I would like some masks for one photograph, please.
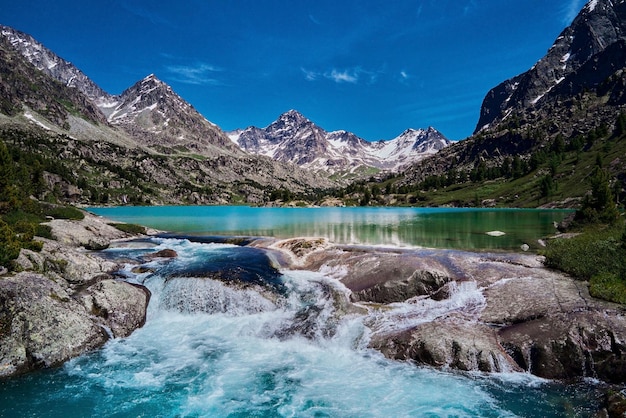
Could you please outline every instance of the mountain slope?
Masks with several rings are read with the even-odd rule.
[[[33,41],[16,42],[14,37],[26,35],[4,28],[0,37],[0,138],[19,159],[44,161],[47,190],[40,198],[48,199],[51,193],[58,199],[86,204],[107,203],[249,203],[260,204],[266,202],[274,190],[290,190],[294,193],[307,193],[334,185],[326,178],[265,157],[249,155],[234,145],[218,127],[208,121],[165,84],[150,75],[118,96],[100,96],[93,100],[83,93],[79,85],[72,86],[55,79],[59,58]],[[78,72],[69,62],[62,74]],[[41,69],[31,62],[32,57],[40,57],[32,60],[45,68]]]
[[[138,141],[159,151],[170,154],[189,152],[199,153],[208,156],[226,153],[230,154],[241,155],[241,151],[237,148],[217,126],[210,122],[179,96],[166,84],[151,74],[125,91],[119,96],[114,96],[106,103],[102,103],[100,107],[110,123],[123,129]]]
[[[94,123],[102,123],[106,120],[95,105],[75,89],[69,88],[61,83],[55,82],[47,77],[27,62],[23,60],[21,55],[17,52],[7,38],[0,36],[0,112],[10,115],[25,113],[29,115],[28,109],[39,112],[55,124],[61,127],[68,127],[67,119],[72,114],[79,114]]]
[[[360,168],[371,167],[381,170],[395,170],[408,163],[418,161],[428,155],[435,153],[452,143],[433,128],[422,130],[409,129],[396,138],[388,141],[368,142],[347,131],[327,132],[295,110],[291,110],[281,115],[275,122],[264,128],[253,127],[228,133],[231,140],[248,152],[267,156],[279,161],[290,162],[309,169],[323,170],[332,173],[355,171]]]
[[[0,34],[9,41],[14,48],[18,51],[32,64],[38,69],[44,72],[68,87],[76,88],[91,100],[97,103],[108,100],[111,96],[105,92],[82,72],[69,62],[61,58],[37,41],[30,35],[6,26],[0,25]]]
[[[77,90],[96,106],[105,117],[98,115],[99,121],[107,120],[111,125],[118,126],[129,134],[141,145],[154,148],[158,151],[167,153],[198,152],[214,155],[224,152],[240,154],[239,149],[232,144],[220,129],[201,115],[188,103],[181,98],[166,84],[159,80],[152,74],[141,80],[118,96],[107,93],[71,63],[63,59],[27,34],[5,26],[0,26],[0,32],[22,56],[38,69],[66,86]]]
[[[442,204],[458,200],[468,203],[476,196],[487,195],[494,201],[502,200],[508,205],[530,205],[549,204],[548,199],[563,201],[565,205],[575,205],[589,189],[589,178],[598,161],[604,161],[612,186],[618,191],[626,188],[626,161],[621,153],[625,148],[623,142],[626,113],[626,1],[592,0],[585,5],[571,25],[562,32],[544,58],[526,72],[506,81],[490,91],[484,99],[477,131],[474,135],[407,169],[398,185],[414,190],[453,185],[456,191],[446,198],[446,192],[439,190],[440,199],[429,204]],[[525,201],[516,200],[519,195],[525,195]]]
[[[563,31],[546,54],[528,71],[502,83],[487,93],[483,102],[476,132],[503,121],[515,111],[541,106],[541,102],[557,95],[573,96],[579,93],[585,88],[596,86],[613,73],[617,68],[595,68],[593,72],[588,70],[578,71],[583,67],[590,64],[596,55],[605,52],[626,39],[626,3],[622,0],[591,0],[581,11],[569,27]],[[611,59],[617,64],[619,60]]]

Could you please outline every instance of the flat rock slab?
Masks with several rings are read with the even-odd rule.
[[[373,327],[370,345],[391,358],[412,360],[419,363],[462,370],[505,371],[523,370],[546,378],[563,379],[591,377],[614,383],[626,383],[626,318],[624,307],[592,298],[585,283],[543,266],[543,258],[534,254],[476,253],[455,250],[383,248],[339,245],[308,245],[300,239],[260,244],[283,253],[288,267],[318,271],[343,283],[352,293],[351,299],[368,308]],[[294,245],[309,251],[290,251]]]

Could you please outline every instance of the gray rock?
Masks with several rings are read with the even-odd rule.
[[[560,379],[590,377],[613,383],[626,383],[626,317],[623,307],[592,298],[585,282],[576,281],[564,274],[544,268],[541,257],[530,254],[485,254],[448,250],[384,250],[364,247],[327,245],[299,258],[288,248],[260,241],[255,244],[289,252],[283,260],[292,268],[318,270],[341,281],[351,291],[353,300],[367,303],[372,331],[370,345],[392,359],[408,360],[437,367],[494,372],[526,371],[542,377]],[[461,290],[462,283],[473,285]],[[409,299],[409,303],[397,303]]]
[[[358,291],[352,293],[352,299],[356,301],[364,301],[380,303],[388,303],[401,302],[420,295],[432,295],[441,289],[450,279],[450,278],[437,271],[416,270],[410,277],[406,278],[391,279],[383,283],[377,284],[371,287]]]
[[[485,325],[457,318],[425,323],[413,328],[394,335],[378,335],[373,338],[370,346],[379,350],[387,357],[400,360],[412,360],[418,363],[439,367],[451,368],[466,371],[501,372],[522,371],[499,343],[494,329]]]
[[[94,322],[83,306],[71,298],[60,285],[39,274],[29,273],[20,273],[14,276],[0,280],[0,376],[7,376],[38,368],[56,366],[71,358],[100,346],[108,339],[106,332]]]
[[[81,292],[79,299],[85,307],[86,311],[99,318],[102,324],[109,329],[114,337],[128,337],[134,330],[143,326],[146,319],[146,310],[150,297],[150,293],[145,287],[133,285],[122,281],[108,279],[100,281]]]
[[[125,337],[144,324],[150,294],[145,288],[114,280],[107,273],[117,268],[115,263],[108,261],[80,247],[89,247],[94,242],[109,242],[113,239],[128,237],[128,235],[108,225],[101,219],[89,214],[81,221],[54,220],[49,223],[58,241],[42,239],[43,247],[41,252],[22,250],[16,262],[23,272],[10,276],[0,277],[0,378],[44,367],[56,366],[71,358],[101,346],[111,337]]]
[[[523,369],[541,377],[553,379],[568,379],[582,377],[591,377],[614,383],[622,383],[626,380],[626,319],[621,312],[581,311],[547,316],[543,318],[510,326],[500,331],[499,338],[502,344]]]

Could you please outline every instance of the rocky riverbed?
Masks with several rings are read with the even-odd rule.
[[[545,268],[541,257],[533,254],[476,253],[451,250],[386,248],[335,245],[321,239],[255,240],[250,245],[265,249],[284,268],[317,271],[342,283],[348,290],[349,300],[342,301],[354,307],[343,311],[366,313],[366,322],[372,333],[369,345],[390,358],[438,367],[468,371],[503,372],[520,371],[551,379],[574,379],[586,377],[622,384],[626,381],[626,315],[622,306],[594,299],[588,293],[587,284]],[[8,376],[43,367],[58,365],[71,358],[102,346],[108,339],[127,336],[144,323],[150,294],[145,288],[116,279],[112,274],[119,266],[89,250],[105,248],[113,241],[131,238],[97,217],[88,214],[83,221],[50,221],[55,240],[44,240],[44,250],[39,253],[23,250],[18,260],[22,272],[0,277],[0,376]]]
[[[125,337],[144,324],[150,295],[147,289],[115,279],[111,274],[118,266],[114,263],[101,258],[88,249],[103,249],[113,240],[131,238],[126,234],[109,225],[100,218],[88,214],[82,221],[54,220],[49,222],[54,240],[40,239],[44,244],[41,253],[23,249],[17,261],[19,273],[0,275],[0,378],[31,371],[38,368],[55,366],[81,354],[100,347],[110,338]]]
[[[255,244],[277,252],[277,258],[287,268],[320,271],[342,282],[351,292],[351,301],[369,310],[368,321],[373,333],[369,345],[393,359],[407,360],[443,368],[492,372],[524,371],[549,379],[574,379],[586,377],[622,384],[626,381],[626,315],[622,306],[591,298],[586,284],[544,267],[540,256],[531,254],[491,254],[447,250],[382,248],[333,245],[321,239],[294,239],[276,242],[262,241]]]

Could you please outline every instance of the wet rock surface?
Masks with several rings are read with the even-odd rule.
[[[85,250],[96,239],[107,246],[111,240],[129,236],[107,225],[96,217],[88,215],[83,221],[51,221],[52,233],[59,241],[41,239],[44,244],[41,252],[23,250],[16,262],[23,272],[0,277],[0,377],[5,377],[44,367],[57,366],[72,358],[101,346],[111,337],[125,337],[144,323],[149,295],[147,289],[116,280],[108,274],[118,266]]]
[[[291,244],[287,241],[268,245],[271,249],[290,252],[284,257],[289,267],[319,271],[342,282],[352,293],[350,299],[369,310],[369,325],[372,330],[370,345],[390,358],[408,360],[437,367],[492,372],[524,371],[549,379],[573,379],[587,377],[613,383],[626,383],[626,315],[623,307],[592,298],[585,283],[544,267],[542,257],[531,254],[496,254],[427,249],[389,249],[326,245],[302,254],[289,251]]]

